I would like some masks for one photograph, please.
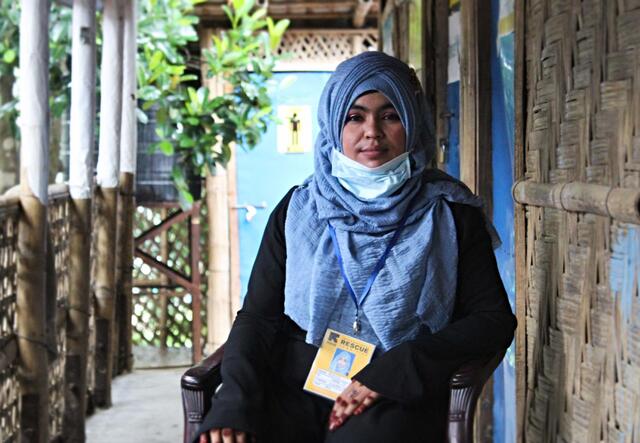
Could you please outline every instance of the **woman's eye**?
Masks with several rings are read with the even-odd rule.
[[[358,114],[349,114],[351,115],[347,115],[346,122],[359,121],[362,119],[360,115]]]
[[[398,114],[394,113],[383,114],[383,119],[387,120],[398,121],[400,120],[400,118]]]

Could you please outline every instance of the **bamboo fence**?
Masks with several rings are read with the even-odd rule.
[[[93,397],[95,382],[95,319],[94,314],[95,295],[86,298],[86,306],[75,305],[69,293],[72,262],[77,259],[72,252],[72,236],[77,227],[73,226],[74,219],[73,205],[66,186],[54,185],[49,187],[49,202],[47,210],[45,273],[45,305],[42,329],[44,333],[43,339],[37,343],[46,349],[46,379],[41,382],[46,383],[48,417],[46,417],[48,441],[81,441],[68,433],[79,422],[77,415],[92,412],[95,401]],[[23,363],[17,345],[18,337],[17,324],[25,319],[21,318],[17,303],[18,286],[19,222],[23,209],[19,198],[6,194],[0,197],[0,442],[30,441],[21,428],[22,416],[29,411],[27,404],[19,399],[22,395],[18,374]],[[85,275],[87,289],[95,286],[95,267],[96,241],[91,239],[91,258],[90,262],[91,276]],[[81,331],[88,345],[69,347],[79,339],[78,322],[72,319],[77,315],[83,317]],[[78,371],[78,364],[87,365],[86,380],[81,383],[73,377]],[[128,354],[119,357],[124,361]],[[75,404],[81,399],[80,407]]]
[[[640,303],[638,285],[640,274],[640,35],[636,30],[640,19],[640,2],[636,0],[533,0],[518,3],[524,18],[517,32],[521,35],[523,56],[518,59],[524,74],[521,92],[524,104],[517,123],[524,143],[524,170],[514,188],[514,197],[526,218],[518,218],[518,254],[519,327],[524,330],[518,359],[520,439],[529,442],[636,442],[640,433]]]
[[[17,441],[19,432],[19,419],[21,411],[18,388],[18,372],[16,326],[17,267],[17,247],[19,212],[19,200],[15,198],[0,197],[0,434],[2,441]]]

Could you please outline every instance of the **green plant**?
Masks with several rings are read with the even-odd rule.
[[[49,74],[50,106],[52,117],[57,118],[68,108],[70,84],[71,25],[71,9],[64,6],[52,5],[49,21]],[[2,56],[0,60],[0,76],[13,77],[18,78],[19,52],[19,33],[20,11],[19,2],[3,2],[0,6],[0,52]],[[7,99],[0,107],[0,118],[6,117],[16,120],[18,103],[17,90],[14,84],[12,97]]]
[[[174,182],[180,194],[182,205],[189,206],[194,200],[188,189],[188,175],[203,176],[208,172],[214,172],[217,164],[225,165],[231,157],[231,145],[235,143],[247,149],[253,148],[267,128],[267,124],[274,119],[268,91],[268,85],[277,57],[275,51],[289,22],[285,20],[275,22],[267,16],[265,8],[254,8],[255,0],[233,0],[230,6],[223,7],[230,21],[230,28],[213,38],[211,48],[204,50],[202,56],[208,67],[207,76],[217,78],[225,83],[225,93],[214,97],[206,86],[196,87],[191,84],[196,78],[186,73],[183,55],[156,47],[145,49],[144,56],[148,61],[145,72],[139,71],[140,96],[144,101],[142,110],[156,109],[157,132],[162,140],[156,145],[166,155],[178,154],[179,161],[172,173]]]

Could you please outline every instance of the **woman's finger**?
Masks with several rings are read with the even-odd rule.
[[[222,442],[225,443],[235,443],[234,432],[234,430],[230,428],[223,428],[222,431]]]
[[[207,438],[206,433],[201,433],[199,439],[199,443],[207,443]]]
[[[364,401],[369,395],[372,391],[360,384],[357,384],[360,386],[355,386],[349,393],[348,398],[348,402],[346,406],[342,412],[342,418],[345,419],[353,414],[353,413]]]
[[[221,433],[220,429],[211,429],[209,433],[210,443],[222,443]],[[206,443],[206,439],[205,442]]]
[[[246,434],[245,432],[236,431],[235,435],[236,441],[236,443],[247,443]]]
[[[354,410],[353,415],[358,415],[365,411],[365,410],[379,398],[379,394],[375,393],[377,392],[372,392],[369,396],[365,398],[361,404]]]

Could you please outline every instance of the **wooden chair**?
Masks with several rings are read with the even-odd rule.
[[[473,439],[473,427],[474,415],[478,398],[484,385],[504,356],[503,351],[488,359],[471,361],[460,367],[452,376],[450,380],[450,395],[448,421],[448,442],[454,443],[471,443]],[[181,379],[182,398],[184,414],[184,443],[189,443],[195,438],[195,434],[211,405],[211,399],[216,388],[221,382],[220,367],[224,350],[222,346],[198,365],[186,370]]]

